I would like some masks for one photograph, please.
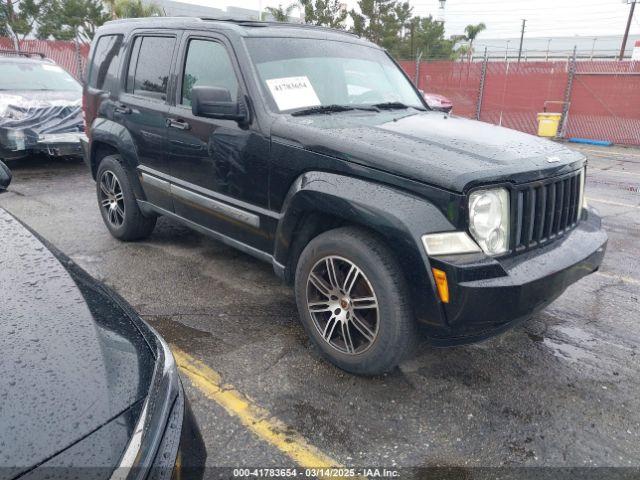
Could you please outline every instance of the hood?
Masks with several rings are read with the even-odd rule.
[[[271,129],[275,141],[280,138],[309,150],[458,192],[475,185],[506,181],[521,183],[537,180],[579,168],[584,162],[584,156],[559,144],[527,134],[481,122],[429,111],[404,110],[378,113],[348,112],[339,114],[302,116],[280,116]]]
[[[12,151],[24,150],[36,145],[41,135],[77,132],[85,130],[82,115],[81,91],[2,91],[0,95],[0,146]]]
[[[88,277],[83,278],[71,273],[46,246],[8,213],[0,209],[0,343],[0,467],[8,467],[17,474],[50,458],[107,423],[147,395],[155,364],[151,349],[127,314]]]

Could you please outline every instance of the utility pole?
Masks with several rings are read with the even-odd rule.
[[[629,33],[634,13],[635,8],[636,0],[628,0],[628,3],[632,3],[631,4],[628,20],[625,31],[620,52],[619,59],[621,62],[624,58],[624,56]]]
[[[520,63],[522,53],[523,45],[523,40],[525,31],[526,19],[522,19],[522,25],[520,43],[519,48],[518,59],[518,63]]]

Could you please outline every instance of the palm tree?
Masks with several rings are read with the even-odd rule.
[[[473,53],[473,44],[477,36],[483,31],[487,29],[485,23],[481,22],[475,25],[470,24],[465,27],[465,34],[464,38],[469,42],[469,46],[468,50],[469,54],[469,59]]]
[[[273,17],[276,22],[289,22],[289,17],[294,8],[298,5],[294,3],[285,8],[280,3],[278,7],[265,7],[266,12],[263,15],[263,21],[267,13]]]

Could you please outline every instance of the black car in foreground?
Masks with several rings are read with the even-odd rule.
[[[156,18],[108,22],[96,32],[90,55],[89,78],[83,96],[87,129],[85,160],[97,182],[98,205],[106,226],[117,239],[136,240],[151,234],[158,215],[170,217],[272,264],[277,274],[294,285],[300,318],[316,347],[337,366],[352,372],[370,374],[387,371],[409,354],[420,328],[434,344],[447,345],[476,341],[497,333],[529,317],[559,296],[569,285],[600,267],[607,241],[597,215],[584,204],[586,157],[564,146],[515,131],[430,110],[423,97],[389,55],[378,46],[347,33],[308,25],[188,18]]]
[[[183,390],[172,354],[164,340],[130,308],[125,301],[92,278],[69,259],[39,238],[4,210],[0,209],[0,361],[0,478],[5,479],[136,479],[201,478],[206,452]],[[0,192],[10,181],[8,170],[0,161]]]
[[[84,125],[81,106],[82,87],[72,76],[44,55],[0,50],[0,160],[13,160],[22,158],[32,154],[43,154],[53,157],[78,157],[82,155],[80,140],[84,135]]]

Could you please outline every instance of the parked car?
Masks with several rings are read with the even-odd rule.
[[[123,299],[90,276],[64,255],[35,234],[4,210],[0,209],[0,376],[1,413],[0,418],[0,467],[3,479],[69,478],[112,479],[170,478],[175,469],[177,477],[202,478],[206,453],[202,440],[181,384],[173,357],[165,341],[133,311]],[[9,169],[0,161],[0,191],[5,190],[11,179]]]
[[[156,18],[108,22],[97,31],[90,55],[89,84],[83,93],[89,140],[85,145],[85,159],[97,184],[98,205],[107,229],[117,238],[128,241],[149,237],[159,215],[167,216],[271,264],[278,275],[293,285],[301,321],[315,345],[332,363],[351,372],[371,375],[391,369],[411,352],[420,329],[434,344],[447,345],[478,341],[526,319],[560,295],[569,285],[600,267],[607,240],[597,215],[584,205],[585,157],[561,145],[511,130],[429,111],[421,94],[384,50],[351,34],[318,27],[243,21]]]
[[[447,113],[451,112],[453,108],[453,104],[451,100],[444,96],[434,93],[423,93],[423,96],[426,102],[430,109]]]
[[[54,157],[80,157],[82,153],[80,142],[84,129],[81,105],[82,87],[72,76],[44,55],[0,50],[0,159],[11,160],[22,158],[34,153],[42,153]]]

